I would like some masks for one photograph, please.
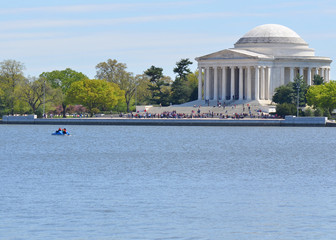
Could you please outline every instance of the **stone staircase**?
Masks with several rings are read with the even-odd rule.
[[[197,113],[198,109],[200,109],[200,113],[210,114],[214,113],[214,116],[222,114],[223,115],[228,115],[239,114],[244,113],[249,114],[250,112],[255,115],[258,115],[258,111],[263,111],[261,112],[267,113],[273,110],[274,106],[270,105],[270,101],[227,101],[225,102],[225,106],[221,105],[217,107],[217,101],[209,101],[209,104],[202,100],[198,100],[190,102],[179,105],[173,105],[165,107],[152,107],[148,109],[148,113],[155,114],[159,114],[163,112],[171,112],[175,111],[178,113],[187,114],[191,114],[192,112]],[[249,111],[248,105],[251,109]]]

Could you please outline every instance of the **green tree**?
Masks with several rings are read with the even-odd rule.
[[[134,104],[137,105],[145,105],[153,102],[151,101],[152,97],[152,94],[148,87],[149,84],[151,84],[149,79],[147,75],[143,74],[135,76],[138,78],[139,78],[139,84],[137,85],[136,92],[134,95]]]
[[[320,85],[314,85],[310,87],[307,93],[307,100],[309,105],[314,107],[315,109],[320,108],[327,110],[331,115],[332,111],[336,108],[336,81],[330,81],[330,82]]]
[[[121,89],[124,90],[124,94],[127,110],[125,111],[130,112],[130,102],[135,93],[137,85],[138,85],[138,79],[135,77],[134,77],[132,73],[128,73],[124,75],[124,80],[123,80],[121,85],[120,86]]]
[[[191,69],[190,71],[189,66],[190,65],[193,63],[187,58],[185,59],[181,59],[178,63],[177,61],[176,66],[173,71],[177,74],[177,77],[178,79],[186,81],[187,79],[187,75],[191,73]]]
[[[293,92],[295,89],[296,94],[295,99],[295,101],[297,101],[297,97],[299,93],[299,106],[303,107],[305,106],[307,102],[306,95],[309,87],[307,83],[303,80],[303,76],[297,75],[298,76],[294,79],[293,86]]]
[[[3,114],[2,110],[5,109],[5,102],[4,97],[5,99],[5,94],[0,84],[0,116],[2,116],[2,112]]]
[[[272,101],[278,104],[288,103],[292,103],[296,101],[294,100],[295,96],[295,92],[293,88],[293,84],[286,84],[288,85],[283,85],[276,88],[273,96]]]
[[[316,85],[322,85],[324,82],[324,78],[319,75],[314,75],[313,80],[313,84]]]
[[[0,87],[2,90],[2,107],[1,112],[5,113],[9,113],[13,115],[14,113],[15,102],[17,101],[17,97],[15,95],[15,89],[19,83],[23,81],[24,80],[23,71],[25,68],[24,64],[20,62],[13,60],[5,60],[2,62],[0,62]]]
[[[190,97],[189,101],[193,101],[198,99],[198,71],[194,72],[196,73],[189,73],[187,76],[187,86],[190,90]]]
[[[144,72],[149,78],[150,83],[148,85],[148,89],[149,89],[151,93],[151,97],[150,102],[156,104],[160,104],[165,105],[163,106],[169,105],[169,96],[170,92],[167,88],[170,84],[170,78],[164,76],[163,73],[163,69],[158,67],[152,66]]]
[[[68,95],[67,96],[70,102],[83,105],[87,109],[91,116],[99,111],[107,111],[111,109],[122,101],[124,101],[124,91],[120,90],[117,84],[109,82],[105,80],[94,80],[87,79],[73,83],[68,91]]]
[[[38,79],[33,78],[29,81],[27,78],[25,81],[18,85],[18,87],[16,90],[18,98],[29,105],[33,113],[36,113],[37,109],[41,107],[43,103],[45,103],[54,102],[57,96],[57,91],[51,87],[50,83],[46,82],[45,80],[40,78]]]
[[[171,97],[172,103],[177,104],[179,104],[190,101],[190,97],[192,92],[190,88],[187,85],[187,77],[191,72],[188,66],[192,64],[192,63],[188,58],[186,59],[181,59],[178,63],[177,61],[176,66],[173,71],[177,74],[175,80],[172,85],[172,93]]]
[[[298,86],[299,88],[299,105],[304,107],[307,101],[306,99],[306,95],[308,88],[308,87],[307,83],[303,80],[303,76],[297,75],[297,76],[294,80],[294,82],[290,82],[287,84],[276,88],[273,96],[272,101],[278,104],[288,103],[296,105],[297,103],[297,98]]]
[[[105,62],[102,62],[96,65],[96,78],[100,79],[104,79],[110,82],[112,82],[118,84],[121,89],[121,86],[125,84],[124,81],[125,77],[123,76],[127,74],[126,70],[127,68],[126,64],[122,63],[118,63],[117,60],[113,59],[109,59]]]
[[[120,88],[120,89],[124,91],[124,96],[127,108],[127,112],[130,112],[130,103],[135,93],[136,89],[139,84],[139,80],[142,78],[134,77],[132,73],[126,71],[127,67],[125,63],[119,63],[115,60],[108,59],[106,62],[102,62],[96,65],[97,72],[96,77],[96,78],[100,79],[104,79],[110,82],[116,83]]]
[[[41,79],[45,79],[53,88],[57,89],[61,89],[62,94],[61,95],[59,99],[61,104],[63,108],[63,116],[65,119],[66,115],[66,108],[69,103],[70,105],[70,102],[68,102],[67,93],[73,83],[75,82],[84,80],[89,78],[81,72],[77,72],[69,68],[64,69],[66,70],[60,70],[62,71],[57,70],[50,72],[43,72],[40,76]]]

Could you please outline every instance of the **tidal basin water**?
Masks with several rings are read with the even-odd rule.
[[[71,239],[75,240],[146,239],[326,239],[335,239],[336,233],[336,128],[208,127],[92,126],[66,126],[72,135],[68,137],[50,135],[60,126],[32,125],[0,125],[0,239],[24,240],[29,239]]]

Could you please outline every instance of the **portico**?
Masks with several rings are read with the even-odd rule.
[[[331,59],[324,57],[316,57],[313,49],[308,48],[308,44],[293,31],[286,27],[280,25],[270,24],[256,27],[239,39],[234,48],[224,50],[197,58],[199,74],[198,79],[198,100],[204,100],[231,101],[236,100],[240,101],[261,100],[271,100],[276,87],[286,84],[291,81],[299,74],[310,86],[315,73],[321,76],[327,81],[329,81]]]

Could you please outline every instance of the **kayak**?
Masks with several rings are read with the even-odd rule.
[[[71,134],[68,132],[65,133],[65,134],[61,131],[58,132],[58,131],[55,132],[51,134],[54,135],[56,135],[67,136]]]

